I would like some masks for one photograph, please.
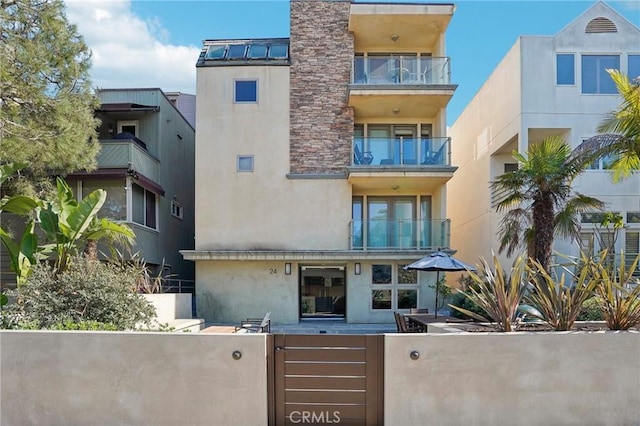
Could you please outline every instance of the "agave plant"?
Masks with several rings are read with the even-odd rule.
[[[564,268],[573,278],[570,283],[565,283],[566,273],[562,274],[559,280],[554,279],[538,261],[534,260],[527,266],[533,287],[533,291],[525,296],[525,300],[536,308],[540,312],[534,315],[550,325],[555,331],[565,331],[570,330],[581,311],[582,305],[593,293],[598,282],[593,275],[593,262],[583,254],[581,257],[580,266],[575,274],[569,269]]]
[[[485,259],[481,259],[481,266],[477,272],[468,272],[475,285],[469,287],[468,292],[462,294],[468,299],[477,305],[486,315],[481,315],[460,307],[449,304],[450,307],[468,316],[483,322],[494,323],[498,330],[508,332],[515,331],[519,323],[519,306],[528,287],[528,273],[524,256],[519,256],[514,262],[509,275],[505,272],[498,259],[494,254],[493,259],[494,271]]]
[[[596,292],[603,306],[603,315],[609,329],[614,330],[626,330],[640,323],[640,286],[637,279],[633,277],[633,273],[636,269],[640,259],[640,255],[636,257],[628,269],[626,267],[625,256],[621,255],[620,265],[618,269],[606,267],[602,260],[596,266],[596,274],[599,284],[596,288]],[[599,256],[603,260],[607,256]]]

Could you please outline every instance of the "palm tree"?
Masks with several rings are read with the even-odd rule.
[[[550,265],[554,236],[578,239],[580,228],[579,213],[604,209],[604,203],[595,198],[574,192],[571,187],[573,180],[587,167],[589,158],[573,155],[570,146],[561,137],[553,136],[544,139],[540,144],[531,144],[526,155],[514,151],[513,155],[519,164],[518,170],[498,176],[491,184],[494,206],[497,212],[504,213],[499,232],[500,244],[499,252],[506,250],[509,256],[518,248],[527,245],[530,256],[534,258],[548,271]]]
[[[590,155],[596,160],[601,157],[610,155],[616,158],[611,166],[614,183],[630,176],[635,171],[640,170],[640,79],[638,78],[632,81],[624,74],[618,70],[607,70],[613,80],[622,99],[622,103],[619,108],[607,114],[597,130],[602,134],[593,137],[585,141],[576,149],[576,153]]]

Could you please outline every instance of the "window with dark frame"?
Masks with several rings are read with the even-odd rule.
[[[257,80],[235,80],[234,101],[237,103],[257,103]]]

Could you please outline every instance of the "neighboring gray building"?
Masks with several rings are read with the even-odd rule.
[[[124,222],[132,227],[136,235],[137,244],[133,251],[138,251],[150,267],[163,268],[164,275],[174,280],[185,280],[192,285],[194,277],[193,263],[183,260],[178,250],[194,248],[194,192],[195,130],[160,88],[135,89],[102,89],[97,92],[102,104],[95,113],[102,122],[99,129],[99,137],[102,147],[97,159],[99,168],[92,172],[79,172],[69,175],[67,180],[77,194],[85,195],[94,189],[103,188],[109,195],[99,215]]]

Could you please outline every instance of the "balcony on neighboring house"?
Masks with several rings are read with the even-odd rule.
[[[348,105],[354,108],[355,116],[361,118],[375,118],[413,116],[433,117],[446,107],[458,86],[450,83],[450,61],[448,57],[415,56],[368,56],[356,57],[353,62],[351,83],[349,87]]]
[[[142,175],[151,181],[158,182],[159,178],[160,161],[153,156],[139,143],[137,138],[133,138],[129,140],[123,139],[106,139],[101,140],[101,150],[97,158],[99,168],[127,168],[136,172],[137,174]]]
[[[361,220],[351,220],[351,250],[434,250],[450,247],[450,219],[422,220],[400,219],[394,220],[370,219],[365,221]]]

